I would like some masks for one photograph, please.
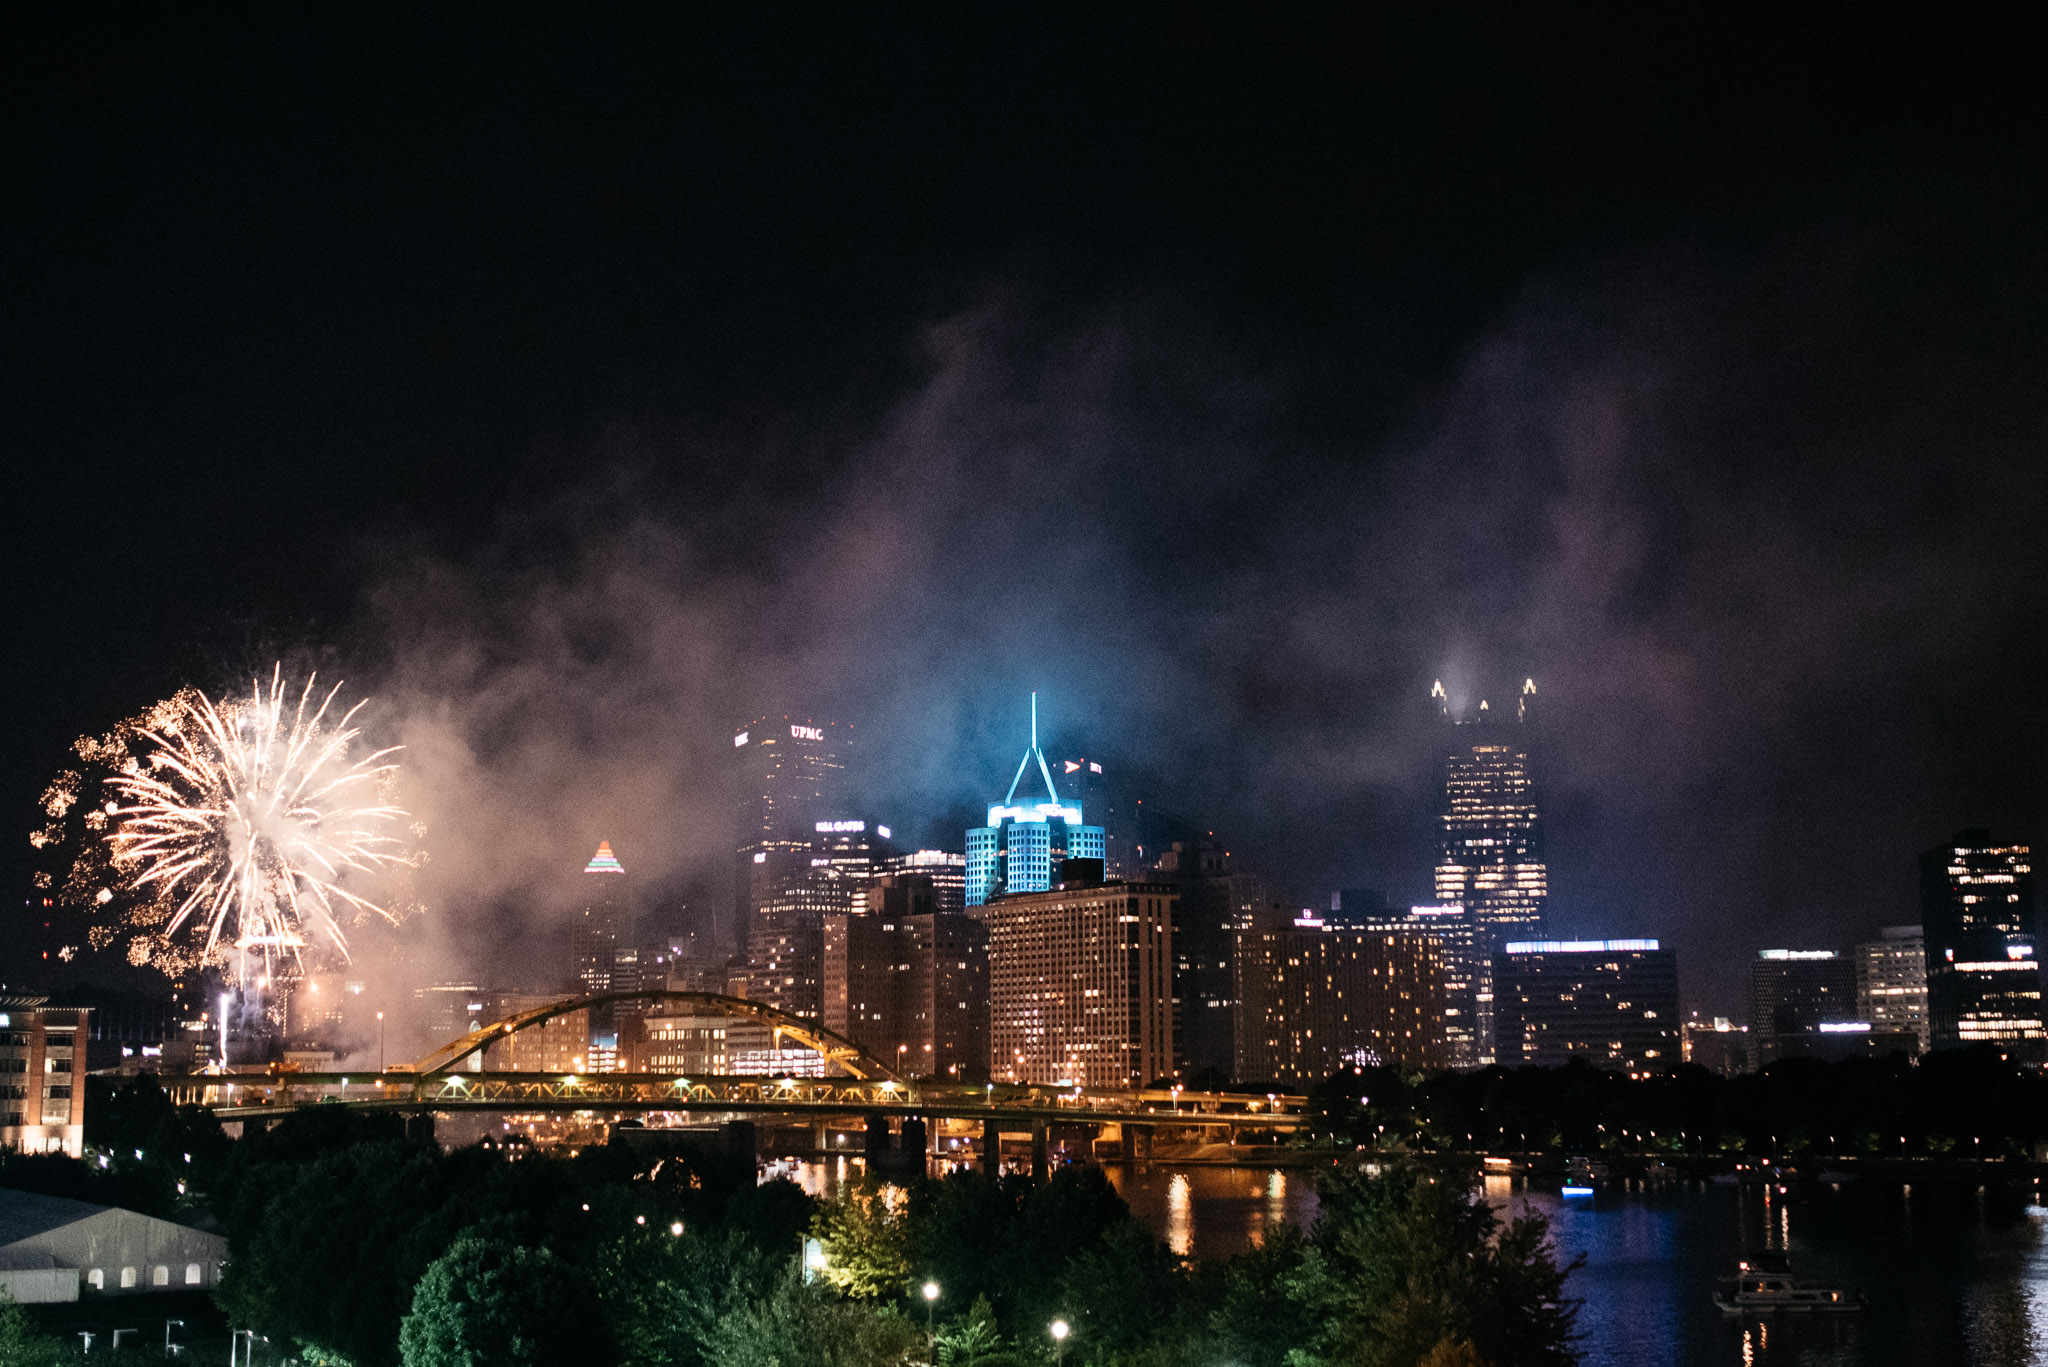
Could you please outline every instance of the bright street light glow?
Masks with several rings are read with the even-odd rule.
[[[1051,1336],[1062,1342],[1070,1332],[1070,1327],[1065,1320],[1054,1320],[1050,1327]]]
[[[934,1301],[940,1296],[940,1287],[936,1282],[927,1280],[922,1287],[922,1294],[927,1301]]]

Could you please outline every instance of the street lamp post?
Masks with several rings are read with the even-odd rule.
[[[181,1319],[165,1319],[165,1356],[174,1356],[173,1346],[171,1342],[171,1331],[174,1326],[182,1328],[186,1323]]]
[[[1050,1326],[1050,1332],[1055,1342],[1056,1348],[1056,1363],[1063,1367],[1063,1357],[1064,1341],[1070,1332],[1070,1325],[1063,1319],[1055,1319]]]
[[[381,1010],[376,1013],[376,1017],[379,1024],[379,1046],[380,1050],[379,1063],[379,1072],[381,1077],[385,1069],[386,1056],[385,1051],[385,1013]]]
[[[936,1355],[935,1336],[933,1319],[935,1303],[941,1292],[939,1284],[933,1280],[928,1280],[923,1283],[921,1290],[927,1309],[927,1331],[929,1351],[934,1360]]]

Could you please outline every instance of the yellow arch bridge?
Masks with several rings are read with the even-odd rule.
[[[565,998],[483,1027],[407,1065],[347,1074],[303,1072],[277,1066],[165,1080],[179,1100],[208,1106],[223,1122],[272,1120],[308,1106],[328,1105],[419,1115],[489,1112],[551,1117],[664,1115],[688,1122],[770,1117],[795,1126],[896,1117],[980,1123],[986,1146],[1004,1133],[1030,1131],[1040,1162],[1049,1126],[1113,1127],[1149,1151],[1152,1132],[1169,1129],[1235,1141],[1240,1133],[1289,1135],[1306,1125],[1305,1098],[1300,1095],[995,1083],[969,1084],[900,1078],[856,1043],[812,1021],[751,1000],[707,993],[652,991]],[[769,1027],[778,1049],[786,1039],[816,1053],[833,1076],[689,1076],[625,1072],[581,1073],[477,1070],[465,1067],[514,1035],[575,1011],[627,1001],[676,1003],[696,1014],[751,1021]]]

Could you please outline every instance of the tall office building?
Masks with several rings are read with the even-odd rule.
[[[823,1003],[823,933],[827,918],[859,907],[871,881],[884,874],[888,862],[898,854],[889,840],[889,828],[864,819],[844,818],[815,821],[807,865],[767,891],[765,902],[750,913],[745,958],[746,997],[805,1018],[819,1018]]]
[[[1269,1083],[1304,1090],[1348,1066],[1444,1067],[1451,1061],[1443,1033],[1444,944],[1435,937],[1308,925],[1278,929],[1245,929],[1234,934],[1233,966],[1237,1001],[1234,1076],[1244,1084]]]
[[[1172,977],[1176,889],[1162,883],[1126,882],[1066,886],[1056,890],[1009,894],[969,910],[988,930],[990,1073],[998,1081],[1112,1087],[1144,1086],[1173,1074],[1175,1055]]]
[[[1450,731],[1435,878],[1437,905],[1463,905],[1471,915],[1479,960],[1486,964],[1505,940],[1537,940],[1544,934],[1548,879],[1530,749],[1535,720],[1536,689],[1533,680],[1525,680],[1510,718],[1482,699],[1472,718],[1454,719],[1441,680],[1434,685],[1431,696]],[[1492,1062],[1496,1054],[1490,999],[1478,1001],[1479,1062]]]
[[[1635,1076],[1673,1069],[1683,1058],[1675,951],[1661,948],[1655,939],[1597,941],[1510,941],[1502,945],[1494,960],[1495,1014],[1498,1060],[1505,1064],[1556,1066],[1576,1058]]]
[[[607,841],[602,841],[582,872],[582,906],[572,929],[572,972],[574,990],[589,997],[637,987],[637,982],[622,983],[618,963],[621,950],[632,947],[635,924],[630,884],[625,870]],[[589,1008],[587,1052],[601,1059],[616,1053],[619,1006],[614,1002]]]
[[[1931,1048],[1943,1050],[1990,1043],[2009,1057],[2040,1063],[2048,1056],[2048,1036],[2044,1036],[2041,975],[2036,948],[2030,847],[2023,844],[1994,844],[1988,829],[1962,830],[1948,843],[1920,856],[1920,873]]]
[[[1928,995],[1924,933],[1921,926],[1883,927],[1880,939],[1856,945],[1853,953],[1858,1017],[1879,1032],[1911,1032],[1917,1039],[1917,1052],[1925,1053],[1929,1045]]]
[[[948,1081],[981,1081],[987,1077],[988,976],[986,927],[977,919],[936,910],[931,880],[920,874],[887,877],[870,886],[861,911],[828,916],[823,935],[823,1021],[826,1027],[852,1039],[903,1077],[932,1077]]]
[[[1232,964],[1235,932],[1253,927],[1264,909],[1265,885],[1255,877],[1234,868],[1221,842],[1209,837],[1175,842],[1155,860],[1147,880],[1172,885],[1177,893],[1174,951],[1175,1034],[1180,1073],[1192,1085],[1213,1085],[1233,1077],[1236,1059],[1235,1013],[1238,999]],[[1268,912],[1263,918],[1268,924],[1278,919]]]
[[[1003,801],[989,805],[986,823],[966,831],[965,901],[968,907],[980,906],[1006,894],[1046,891],[1059,883],[1062,865],[1068,860],[1105,860],[1104,829],[1083,824],[1083,809],[1079,801],[1062,800],[1038,741],[1036,693],[1031,696],[1031,739]],[[1040,801],[1019,800],[1019,787],[1025,785],[1028,773],[1043,781],[1046,795]]]
[[[958,914],[965,909],[965,858],[963,854],[939,850],[926,849],[905,852],[890,856],[882,862],[885,874],[919,874],[929,879],[932,887],[934,910],[941,914]]]
[[[1752,965],[1751,1000],[1751,1045],[1758,1067],[1782,1057],[1813,1052],[1814,1037],[1827,1032],[1824,1027],[1841,1025],[1858,1020],[1853,964],[1834,950],[1762,949]]]
[[[86,1061],[90,1008],[51,1008],[46,997],[0,993],[0,1149],[32,1153],[65,1153],[74,1158],[82,1156]]]
[[[1429,939],[1439,944],[1442,999],[1440,1018],[1444,1047],[1444,1067],[1473,1068],[1486,1061],[1481,1025],[1494,1003],[1493,959],[1486,937],[1479,931],[1470,910],[1460,905],[1419,905],[1402,908],[1390,907],[1384,895],[1372,890],[1347,890],[1332,897],[1333,907],[1325,923],[1334,928]]]
[[[809,875],[819,824],[844,820],[851,795],[846,777],[852,729],[839,723],[784,717],[755,719],[733,736],[737,781],[734,920],[715,935],[718,947],[746,948],[751,915],[774,902],[780,890]]]

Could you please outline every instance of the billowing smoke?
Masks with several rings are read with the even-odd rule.
[[[1161,801],[1218,829],[1239,858],[1304,898],[1341,885],[1426,897],[1439,752],[1427,691],[1440,675],[1461,707],[1538,679],[1556,927],[1568,933],[1661,934],[1680,945],[1696,1005],[1732,1008],[1741,952],[1767,940],[1834,944],[1913,914],[1911,858],[1954,824],[2032,822],[2040,808],[1994,738],[1956,733],[1947,720],[1961,691],[2016,697],[2023,681],[2002,672],[2039,630],[2043,516],[2013,385],[1951,383],[1933,317],[1846,270],[1859,238],[1796,241],[1739,266],[1674,247],[1539,282],[1391,432],[1338,431],[1302,412],[1298,362],[1190,341],[1141,308],[1054,328],[1009,297],[935,324],[920,340],[923,380],[872,415],[810,430],[712,434],[624,419],[564,464],[561,486],[507,511],[487,549],[444,555],[395,537],[378,544],[358,638],[434,855],[421,877],[436,944],[475,973],[538,977],[584,857],[604,837],[660,900],[723,899],[732,727],[764,712],[852,722],[868,810],[921,840],[957,842],[959,818],[1006,780],[1034,688],[1061,743],[1111,757]]]

